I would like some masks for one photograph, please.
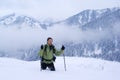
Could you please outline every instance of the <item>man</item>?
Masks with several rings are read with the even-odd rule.
[[[47,44],[45,45],[41,45],[41,49],[39,53],[39,55],[41,58],[41,69],[44,70],[48,67],[51,71],[55,71],[55,67],[53,62],[55,61],[56,57],[54,55],[60,56],[58,55],[62,54],[65,49],[65,48],[66,47],[62,46],[60,51],[56,50],[56,49],[53,44],[52,45],[53,40],[50,36],[47,40]]]

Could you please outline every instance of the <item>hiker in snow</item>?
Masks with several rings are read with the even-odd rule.
[[[60,51],[56,50],[55,46],[52,44],[53,40],[50,36],[47,40],[47,44],[43,45],[41,45],[41,49],[39,53],[39,55],[41,58],[41,70],[44,70],[48,67],[51,71],[55,71],[55,67],[53,62],[54,62],[56,58],[55,55],[60,56],[58,55],[62,54],[65,49],[65,48],[66,47],[62,46]]]

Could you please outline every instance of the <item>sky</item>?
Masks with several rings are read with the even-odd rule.
[[[37,19],[46,19],[61,20],[65,19],[82,11],[88,9],[99,9],[115,7],[120,7],[120,0],[0,0],[0,17],[4,15],[10,14],[11,13],[15,13],[19,14],[26,15],[33,17]]]

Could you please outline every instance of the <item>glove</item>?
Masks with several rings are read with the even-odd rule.
[[[41,61],[45,60],[43,59],[45,58],[41,57]]]
[[[55,63],[56,58],[57,57],[53,56],[53,60]]]
[[[63,44],[61,50],[65,50],[65,48]]]
[[[43,45],[41,45],[41,49],[43,49]]]

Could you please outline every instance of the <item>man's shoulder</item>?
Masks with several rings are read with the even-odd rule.
[[[43,46],[47,46],[47,44],[43,44]]]
[[[45,47],[48,47],[49,45],[47,44],[42,45]],[[51,44],[50,47],[55,47],[52,43],[52,46]]]
[[[48,47],[48,44],[45,44],[43,45],[45,49],[46,48]]]

